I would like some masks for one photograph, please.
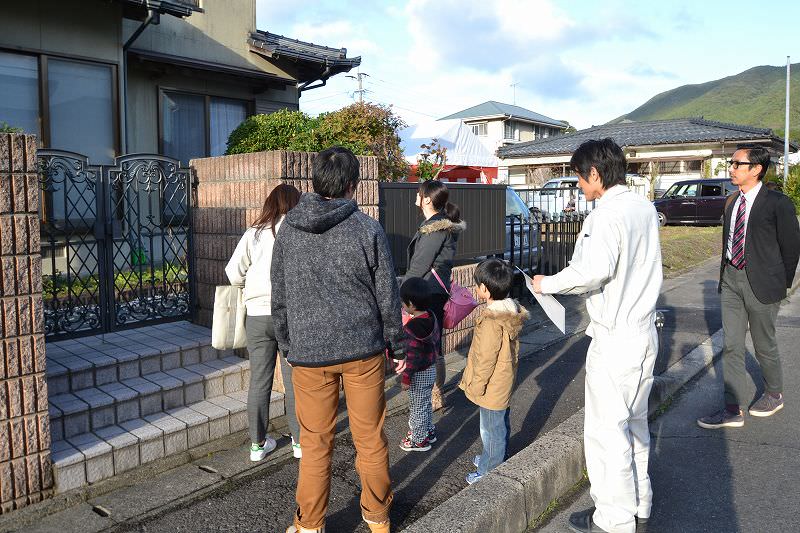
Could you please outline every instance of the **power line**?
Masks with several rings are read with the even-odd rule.
[[[409,108],[397,105],[397,102],[409,104],[407,105],[412,106],[417,106],[419,103],[410,99],[399,97],[392,95],[386,95],[386,99],[391,101],[394,106],[399,108],[408,110],[420,114],[434,118],[438,119],[441,116],[426,113]],[[373,91],[369,91],[380,96],[381,93]],[[378,102],[387,105],[391,105],[385,102]],[[377,88],[381,90],[381,88]]]
[[[336,97],[342,95],[349,94],[349,91],[342,91],[331,95],[309,100],[300,99],[300,103],[311,103]]]
[[[416,110],[400,106],[394,103],[389,103],[379,100],[375,100],[376,102],[399,109],[426,116],[431,118],[438,119],[437,116],[426,113]]]
[[[407,87],[401,87],[390,82],[380,79],[372,78],[372,80],[375,80],[381,84],[386,86],[396,91],[402,92],[403,94],[411,93],[421,97],[426,98],[430,96],[430,94],[424,94],[419,91],[406,86]]]

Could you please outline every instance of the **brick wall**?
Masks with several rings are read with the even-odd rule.
[[[45,349],[43,329],[42,286],[38,208],[39,204],[38,179],[36,172],[36,137],[26,135],[0,134],[0,324],[2,328],[0,380],[0,508],[2,513],[39,501],[52,490],[53,482],[50,454],[50,438],[47,387],[45,375]]]
[[[284,183],[293,185],[302,192],[312,191],[311,166],[314,153],[302,152],[273,151],[198,159],[189,162],[197,176],[197,194],[193,219],[194,275],[198,306],[196,322],[210,328],[212,318],[215,286],[229,284],[223,270],[243,233],[257,217],[267,196],[277,184]],[[358,185],[356,199],[362,211],[378,219],[378,172],[377,159],[373,157],[359,157],[361,181]],[[282,391],[280,372],[276,372],[275,390]]]

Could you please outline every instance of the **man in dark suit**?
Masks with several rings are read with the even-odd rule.
[[[792,284],[800,253],[800,229],[794,206],[788,197],[763,185],[762,181],[770,163],[769,151],[759,145],[744,145],[737,150],[729,163],[731,180],[740,189],[726,205],[723,229],[723,251],[721,260],[719,289],[721,296],[724,343],[722,362],[725,393],[725,406],[722,410],[696,420],[701,427],[709,429],[744,426],[744,415],[740,406],[749,402],[745,363],[745,337],[748,325],[765,384],[765,393],[748,408],[750,416],[767,417],[783,408],[782,370],[775,334],[775,323],[781,301]]]

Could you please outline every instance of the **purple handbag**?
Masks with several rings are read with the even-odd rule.
[[[430,270],[444,290],[448,293],[449,297],[444,306],[443,328],[448,329],[453,329],[477,307],[478,303],[473,297],[469,290],[451,281],[451,287],[449,292],[434,268]]]

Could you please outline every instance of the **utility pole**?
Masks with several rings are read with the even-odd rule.
[[[513,105],[517,104],[516,103],[516,87],[519,83],[517,82],[515,82],[509,85],[513,88]]]
[[[785,189],[788,180],[789,158],[789,145],[790,123],[790,56],[787,55],[786,76],[786,98],[785,121],[784,157],[783,174],[783,183]]]
[[[363,85],[362,81],[364,77],[369,77],[368,73],[362,73],[359,71],[356,76],[349,75],[345,77],[351,78],[357,80],[358,84],[358,90],[353,92],[359,94],[359,103],[363,103],[363,95],[368,90],[363,89]]]

